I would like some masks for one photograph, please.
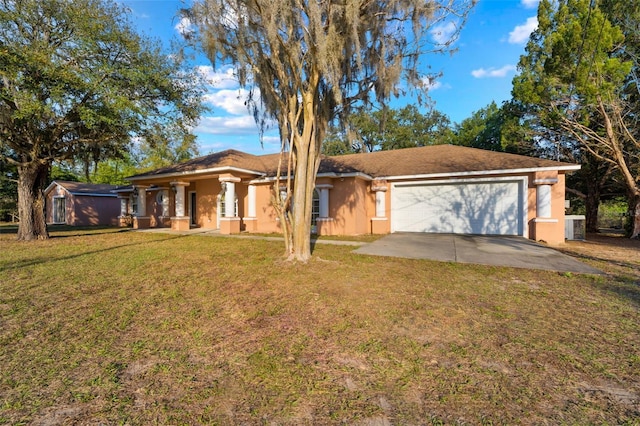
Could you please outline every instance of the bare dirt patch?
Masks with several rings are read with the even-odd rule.
[[[602,233],[604,234],[588,234],[586,241],[568,241],[566,245],[562,250],[581,258],[599,261],[606,261],[625,266],[634,266],[640,268],[640,240],[626,238],[620,235]]]

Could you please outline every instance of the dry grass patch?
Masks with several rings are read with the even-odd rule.
[[[49,241],[25,244],[13,241],[11,234],[0,235],[0,424],[402,424],[635,423],[640,415],[640,291],[637,280],[638,257],[621,261],[586,259],[610,274],[603,277],[354,255],[351,247],[317,245],[309,265],[281,263],[282,243],[268,241],[126,232],[94,232],[60,231]]]

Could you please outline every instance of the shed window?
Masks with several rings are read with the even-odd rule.
[[[53,197],[53,223],[66,223],[66,199],[63,197]]]

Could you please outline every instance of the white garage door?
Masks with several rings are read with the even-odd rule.
[[[391,232],[424,232],[492,235],[524,235],[524,215],[523,180],[509,181],[455,182],[431,184],[394,184],[391,196]]]

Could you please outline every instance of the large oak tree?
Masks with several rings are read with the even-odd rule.
[[[49,170],[53,162],[90,155],[101,157],[114,155],[127,150],[133,138],[150,138],[166,125],[187,133],[201,112],[200,90],[195,74],[183,70],[179,55],[167,55],[157,44],[135,32],[127,19],[127,11],[115,2],[108,0],[0,0],[0,153],[2,160],[18,167],[18,207],[20,220],[18,239],[27,240],[47,238],[43,190],[48,183]]]
[[[330,123],[334,120],[346,121],[352,108],[375,102],[383,104],[391,97],[400,94],[404,87],[427,88],[429,82],[421,72],[426,70],[425,53],[448,50],[459,31],[474,0],[199,0],[189,12],[197,24],[205,50],[214,64],[235,64],[240,84],[252,89],[255,113],[259,123],[265,123],[268,117],[277,120],[282,142],[283,173],[286,177],[286,191],[281,191],[279,177],[274,187],[273,203],[279,215],[286,242],[286,256],[290,259],[307,261],[310,257],[311,204],[322,144]]]

